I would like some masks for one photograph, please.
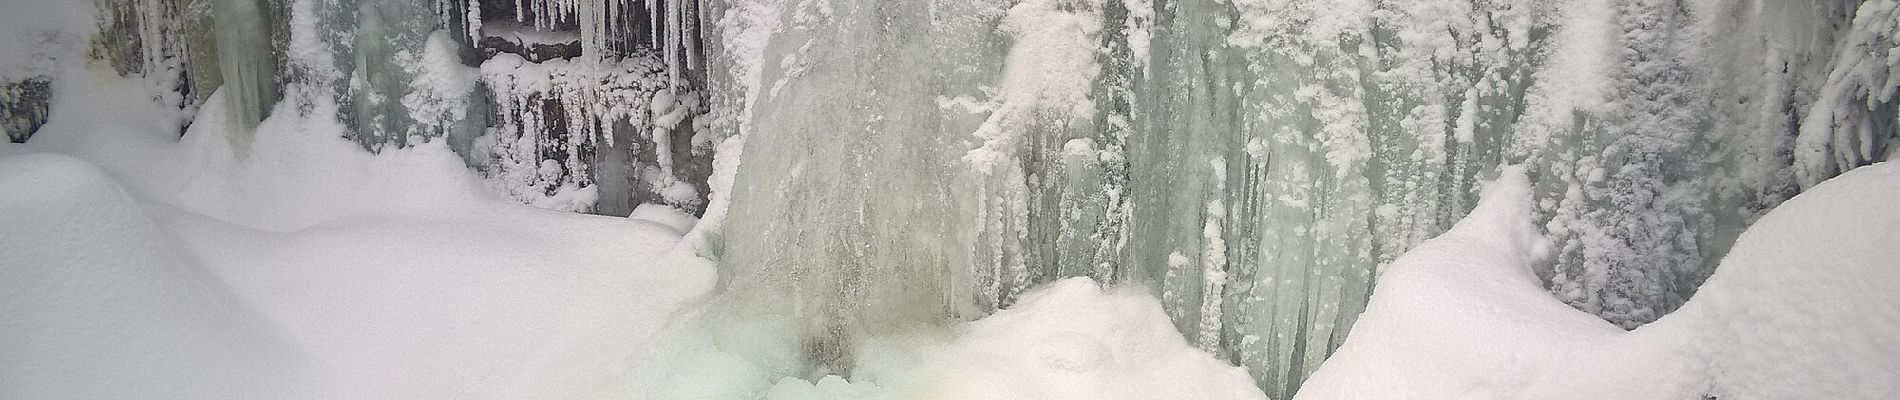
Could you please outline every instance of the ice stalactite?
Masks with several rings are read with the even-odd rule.
[[[701,191],[678,172],[672,158],[681,149],[671,146],[676,131],[699,106],[696,91],[674,95],[655,56],[636,54],[616,60],[585,58],[530,63],[513,54],[501,54],[483,64],[481,72],[497,116],[484,136],[476,140],[475,159],[501,190],[520,202],[549,208],[576,211],[593,211],[604,187],[632,191],[635,204],[655,201],[692,211],[704,207]],[[605,164],[608,152],[631,152],[635,159]],[[646,186],[626,188],[626,182],[641,181]]]
[[[1224,324],[1225,287],[1228,281],[1227,272],[1229,265],[1225,240],[1227,234],[1223,228],[1227,224],[1228,210],[1224,196],[1227,184],[1226,164],[1223,158],[1209,159],[1211,199],[1205,205],[1202,238],[1203,245],[1200,276],[1202,281],[1199,323],[1195,335],[1198,348],[1214,354],[1222,350],[1221,336]],[[1182,266],[1171,266],[1171,268],[1182,268]]]
[[[683,85],[684,72],[700,69],[702,51],[699,47],[700,3],[696,0],[517,0],[516,22],[528,23],[540,30],[553,30],[565,24],[572,24],[578,27],[585,56],[608,57],[626,54],[632,51],[636,39],[644,34],[652,41],[647,47],[661,51],[670,79],[674,85]],[[652,32],[633,31],[641,25],[647,26]]]
[[[1049,277],[1038,270],[1087,270],[1088,260],[1061,256],[1065,246],[1087,245],[1063,239],[1063,235],[1076,236],[1059,228],[1067,221],[1060,206],[1068,178],[1085,178],[1090,172],[1063,168],[1064,148],[1073,140],[1089,138],[1098,108],[1088,94],[1101,70],[1092,54],[1100,41],[1103,1],[1060,2],[1056,1],[1023,1],[1010,7],[998,28],[1013,40],[987,119],[972,134],[981,141],[978,148],[968,151],[962,158],[984,190],[977,206],[977,227],[972,257],[988,266],[978,268],[976,278],[987,286],[978,302],[992,309],[1007,306],[1018,293]]]
[[[438,20],[436,25],[444,29],[453,29],[459,35],[459,39],[471,44],[478,43],[482,40],[483,17],[482,13],[481,0],[434,0],[434,10]]]
[[[394,90],[400,77],[395,76],[390,64],[383,61],[393,58],[395,50],[389,40],[390,28],[384,20],[382,8],[373,2],[360,4],[356,15],[357,27],[354,33],[353,52],[355,70],[351,73],[350,90],[353,96],[354,118],[358,140],[368,147],[377,147],[384,143],[407,139],[395,133],[393,118],[399,117],[392,112]]]

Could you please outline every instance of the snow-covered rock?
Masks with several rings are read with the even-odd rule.
[[[1886,399],[1900,395],[1900,340],[1893,336],[1900,323],[1900,247],[1900,166],[1888,163],[1857,169],[1820,185],[1781,206],[1745,232],[1715,274],[1685,307],[1653,324],[1627,332],[1561,304],[1541,290],[1530,270],[1548,251],[1530,221],[1528,187],[1519,172],[1510,171],[1488,187],[1478,209],[1446,234],[1431,240],[1399,259],[1383,276],[1367,310],[1339,352],[1302,388],[1299,399],[1699,399],[1706,395],[1724,399]]]

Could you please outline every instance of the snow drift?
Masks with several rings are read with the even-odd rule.
[[[0,397],[26,399],[75,398],[174,398],[235,399],[267,397],[267,389],[280,386],[295,370],[280,367],[297,363],[301,357],[282,335],[234,296],[210,271],[192,262],[125,191],[96,167],[68,156],[37,154],[0,158],[0,338]]]

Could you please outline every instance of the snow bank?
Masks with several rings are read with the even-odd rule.
[[[1694,350],[1713,360],[1715,395],[1724,400],[1811,398],[1850,399],[1900,399],[1900,321],[1900,242],[1900,164],[1889,162],[1855,169],[1810,189],[1774,210],[1744,233],[1717,271],[1685,308],[1659,322],[1682,325],[1697,333]]]
[[[926,392],[906,398],[989,399],[1026,398],[1071,399],[1265,399],[1245,371],[1190,346],[1164,312],[1158,300],[1144,293],[1101,289],[1088,278],[1073,278],[1059,281],[1019,298],[1017,305],[970,324],[958,339],[929,365],[928,372],[940,381],[924,387]]]
[[[1529,270],[1547,251],[1531,220],[1528,183],[1515,167],[1487,187],[1478,209],[1446,234],[1426,242],[1394,263],[1381,278],[1368,308],[1338,353],[1303,386],[1299,399],[1697,399],[1707,394],[1723,399],[1836,398],[1877,399],[1900,397],[1900,340],[1891,335],[1900,325],[1900,264],[1900,206],[1900,165],[1884,164],[1858,169],[1821,185],[1781,206],[1747,231],[1711,279],[1685,307],[1651,325],[1628,332],[1557,302],[1543,290]]]
[[[1382,275],[1367,308],[1340,349],[1298,392],[1301,399],[1462,398],[1526,398],[1519,393],[1547,368],[1589,351],[1588,342],[1620,333],[1622,329],[1563,304],[1544,291],[1530,268],[1545,256],[1547,244],[1533,225],[1530,186],[1521,168],[1510,168],[1497,180],[1488,184],[1476,209],[1445,234],[1424,242],[1397,260]]]

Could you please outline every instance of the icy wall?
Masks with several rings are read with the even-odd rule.
[[[856,345],[918,323],[969,318],[1009,304],[1025,287],[1072,275],[1148,286],[1161,297],[1183,333],[1204,348],[1248,367],[1273,397],[1285,397],[1344,339],[1384,265],[1416,243],[1441,232],[1472,205],[1475,182],[1500,164],[1525,164],[1533,174],[1540,222],[1558,245],[1541,274],[1555,297],[1627,328],[1647,323],[1683,304],[1744,225],[1801,189],[1846,169],[1895,156],[1893,43],[1899,16],[1893,1],[1675,0],[1560,1],[1506,0],[1240,0],[1212,2],[1149,0],[958,0],[899,2],[868,0],[710,0],[714,126],[745,145],[718,255],[727,277],[727,308],[744,315],[786,315],[802,350],[786,374],[848,373]]]

